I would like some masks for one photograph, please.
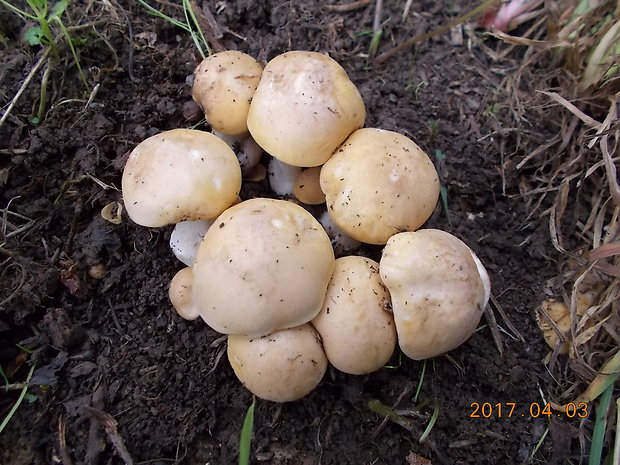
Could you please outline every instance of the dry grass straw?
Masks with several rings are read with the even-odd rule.
[[[551,242],[561,257],[559,274],[549,285],[559,291],[570,310],[571,324],[569,334],[557,335],[569,343],[568,364],[558,364],[560,343],[547,359],[550,371],[558,382],[557,400],[562,403],[572,401],[599,375],[602,367],[617,354],[620,343],[620,190],[617,177],[620,137],[620,4],[609,1],[547,1],[530,28],[521,35],[493,33],[508,44],[500,53],[503,57],[516,52],[522,60],[518,72],[503,81],[503,91],[511,97],[511,107],[507,117],[515,128],[517,149],[511,154],[502,154],[506,161],[502,170],[513,169],[519,178],[519,194],[528,204],[528,222],[547,222]],[[544,140],[527,135],[534,132],[552,134]],[[584,294],[592,298],[584,305]]]

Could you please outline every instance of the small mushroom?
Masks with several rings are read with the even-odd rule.
[[[224,134],[237,135],[247,133],[247,117],[251,101],[261,77],[263,67],[259,62],[249,55],[238,51],[224,51],[212,55],[203,60],[196,69],[192,90],[193,99],[203,108],[207,121],[213,129]]]
[[[250,132],[256,141],[265,151],[287,164],[303,167],[319,166],[326,161],[351,132],[363,126],[365,118],[365,108],[361,95],[344,70],[336,61],[326,55],[314,52],[291,51],[277,56],[266,65],[250,106],[247,124]]]
[[[372,260],[358,256],[348,256],[336,259],[336,265],[321,311],[311,322],[322,338],[324,349],[330,363],[339,370],[351,374],[366,374],[377,370],[385,365],[393,353],[397,338],[393,317],[391,313],[390,296],[379,276],[379,264]]]
[[[284,328],[298,326],[311,320],[319,312],[334,266],[335,259],[329,238],[317,220],[303,208],[288,201],[256,198],[231,207],[218,217],[205,236],[199,248],[193,267],[193,303],[200,311],[202,317],[209,326],[222,333],[259,336]]]
[[[181,317],[188,320],[195,320],[199,315],[198,309],[192,305],[192,283],[193,275],[191,267],[186,267],[177,272],[170,283],[169,290],[169,298],[174,308]]]
[[[313,167],[302,170],[296,180],[293,192],[294,196],[302,203],[310,205],[316,205],[325,203],[325,195],[321,189],[319,180],[321,169],[320,167]]]
[[[189,220],[202,220],[214,218],[236,201],[241,187],[241,172],[237,158],[228,145],[216,136],[206,132],[188,129],[174,129],[150,137],[139,144],[129,155],[122,176],[122,189],[125,208],[131,219],[142,226],[157,227]]]
[[[227,355],[235,374],[248,390],[260,398],[276,402],[286,402],[298,400],[312,391],[319,383],[324,375],[328,363],[318,335],[309,323],[296,327],[277,331],[261,337],[252,337],[233,335],[228,337]]]
[[[399,232],[416,230],[428,219],[434,210],[439,196],[439,178],[431,160],[415,143],[405,136],[395,132],[371,128],[356,130],[322,167],[320,178],[321,187],[325,195],[329,214],[335,224],[354,239],[371,244],[385,244],[390,237]]]
[[[426,229],[413,232],[398,233],[389,239],[384,249],[380,264],[381,277],[391,296],[393,312],[400,347],[407,356],[416,360],[437,356],[457,347],[470,337],[478,324],[490,294],[490,282],[487,272],[468,246],[450,233],[433,229]]]

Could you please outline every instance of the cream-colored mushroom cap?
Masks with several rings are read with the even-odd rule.
[[[431,160],[415,143],[405,136],[395,132],[371,128],[364,128],[354,132],[325,164],[322,168],[320,177],[321,187],[325,194],[329,214],[335,224],[350,236],[362,242],[374,244],[385,244],[390,237],[399,232],[416,230],[430,217],[436,205],[439,194],[439,178]]]
[[[273,156],[290,165],[305,167],[322,165],[351,132],[363,126],[365,119],[365,106],[357,88],[350,80],[345,71],[336,61],[326,55],[315,52],[293,51],[277,56],[266,65],[252,101],[248,115],[248,128],[257,143]]]
[[[174,129],[153,136],[140,143],[129,155],[122,176],[122,189],[125,208],[133,221],[143,226],[156,227],[188,220],[201,220],[214,218],[236,201],[241,185],[241,172],[237,158],[228,145],[216,136],[206,132],[188,129]]]
[[[287,201],[257,198],[245,201],[229,209],[217,218],[203,239],[193,266],[193,301],[207,324],[221,333],[260,336],[282,328],[298,326],[311,320],[320,310],[328,284],[333,272],[335,259],[329,238],[317,220],[302,207]]]
[[[281,330],[257,338],[235,335],[228,336],[227,355],[234,372],[247,389],[260,398],[276,402],[286,402],[298,400],[312,391],[320,382],[326,370],[328,363],[318,335],[309,323],[297,327]]]
[[[187,267],[178,271],[170,282],[169,291],[169,298],[174,308],[181,317],[188,320],[193,320],[199,317],[198,310],[192,305],[192,281],[193,279],[191,267]]]
[[[212,55],[203,60],[196,69],[192,91],[193,98],[203,109],[207,121],[215,130],[227,135],[239,135],[247,132],[247,117],[251,101],[262,74],[263,65],[249,55],[238,51],[224,51]]]
[[[469,247],[456,237],[446,232],[433,229],[427,229],[414,232],[405,232],[392,236],[386,244],[380,263],[381,277],[391,296],[393,312],[400,346],[403,352],[411,358],[418,360],[439,355],[457,347],[471,336],[479,322],[490,293],[490,282],[482,264],[478,266]]]
[[[364,374],[372,372],[384,366],[393,353],[397,340],[394,322],[391,312],[390,297],[379,276],[379,264],[370,259],[358,256],[348,256],[336,259],[336,266],[320,313],[311,323],[320,334],[327,357],[331,364],[340,371],[352,374]]]
[[[322,191],[320,185],[320,167],[314,167],[303,170],[299,175],[295,183],[293,194],[302,203],[310,205],[317,205],[325,202],[325,195]]]

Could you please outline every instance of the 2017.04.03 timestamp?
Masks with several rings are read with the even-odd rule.
[[[500,402],[495,404],[488,402],[481,403],[473,401],[470,405],[471,409],[469,417],[474,418],[509,418],[518,416],[523,417],[528,416],[532,418],[559,416],[567,418],[585,418],[589,415],[588,404],[584,402],[574,403],[569,403],[559,410],[553,410],[550,403],[540,403],[534,402],[527,404],[520,404],[516,402]]]

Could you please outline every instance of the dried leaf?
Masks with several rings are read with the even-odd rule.
[[[86,289],[83,285],[77,273],[78,269],[77,264],[72,260],[61,260],[59,263],[63,269],[60,272],[60,280],[63,285],[67,288],[72,295],[81,296],[85,295]]]
[[[561,341],[563,345],[559,352],[564,354],[568,352],[569,346],[565,341],[570,331],[571,325],[570,311],[567,305],[554,299],[542,301],[540,306],[536,311],[536,320],[546,342],[550,348],[554,349]]]
[[[409,452],[411,453],[406,457],[407,465],[432,465],[431,461],[413,452]]]
[[[107,221],[116,225],[121,224],[122,220],[122,214],[123,208],[120,203],[115,201],[108,204],[103,207],[101,211],[101,216]]]

